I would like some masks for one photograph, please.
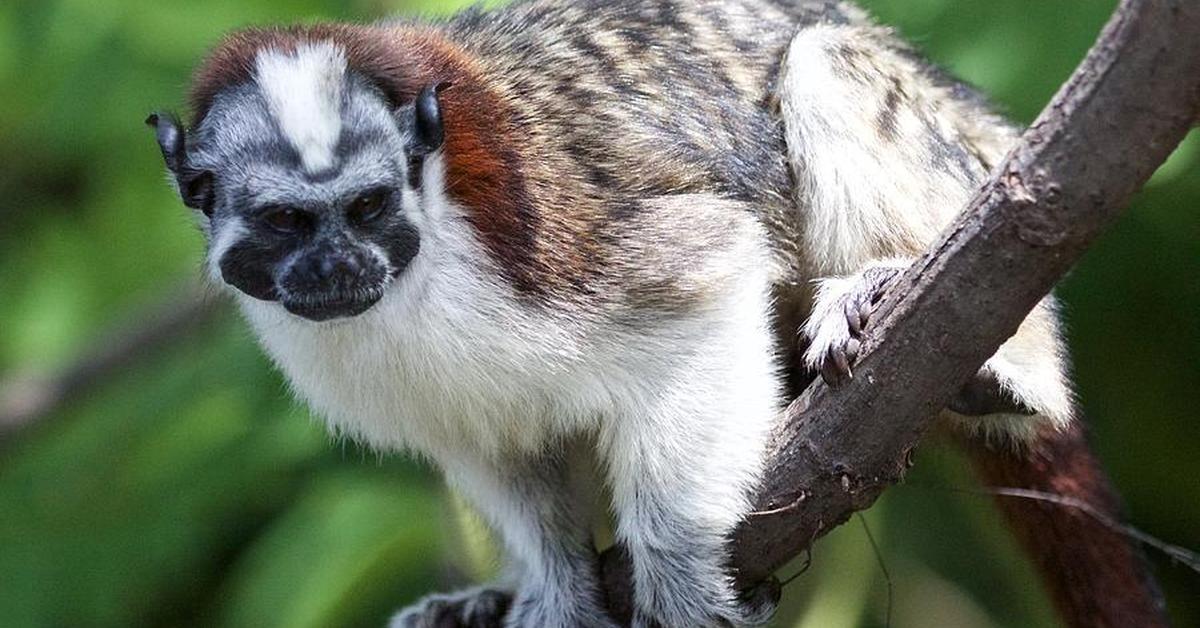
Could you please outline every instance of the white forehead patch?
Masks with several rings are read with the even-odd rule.
[[[304,169],[310,173],[317,173],[333,167],[335,159],[334,151],[341,133],[341,106],[346,68],[346,61],[343,51],[332,43],[322,42],[298,46],[291,55],[274,49],[263,50],[256,58],[256,81],[267,102],[270,113],[276,120],[285,138],[299,154]]]

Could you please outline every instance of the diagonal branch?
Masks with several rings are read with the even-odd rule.
[[[1200,116],[1200,3],[1190,0],[1123,0],[1083,62],[944,236],[896,282],[876,312],[873,341],[866,343],[852,382],[836,390],[816,382],[791,404],[769,454],[766,478],[755,502],[762,515],[749,518],[736,532],[731,556],[739,583],[748,587],[763,580],[853,513],[869,507],[881,492],[903,476],[913,450],[939,410],[1017,328],[1022,320],[1119,213]],[[605,581],[613,614],[626,617],[630,590],[628,561],[618,549],[605,554]]]

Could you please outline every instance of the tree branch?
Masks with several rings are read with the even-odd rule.
[[[150,305],[105,334],[85,352],[83,357],[60,372],[49,374],[30,372],[11,374],[0,381],[0,446],[15,433],[32,426],[55,412],[67,403],[86,394],[105,381],[122,372],[133,363],[155,353],[171,343],[184,339],[202,329],[223,310],[224,300],[216,298],[194,282],[189,282],[169,292],[167,297]]]
[[[769,451],[766,477],[755,501],[760,515],[751,517],[737,530],[732,545],[732,563],[741,586],[759,583],[853,513],[869,507],[885,488],[897,482],[910,464],[910,455],[935,415],[1012,333],[1032,308],[1068,270],[1177,145],[1200,114],[1200,4],[1191,0],[1123,0],[1081,65],[943,237],[896,282],[873,316],[872,339],[865,344],[852,382],[836,390],[816,382],[792,403]],[[628,617],[630,585],[628,560],[619,549],[604,555],[604,579],[614,616]]]

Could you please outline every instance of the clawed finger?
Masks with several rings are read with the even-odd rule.
[[[856,299],[847,299],[843,308],[848,327],[851,334],[856,337],[861,335],[865,324],[865,318],[861,307]]]
[[[851,358],[846,351],[847,347],[831,347],[828,351],[821,370],[822,377],[829,386],[837,386],[842,384],[853,377],[851,370]],[[856,345],[854,352],[858,350]]]

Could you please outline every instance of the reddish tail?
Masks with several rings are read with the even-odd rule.
[[[1134,626],[1148,628],[1168,626],[1163,597],[1138,546],[1124,534],[1085,512],[1065,505],[999,495],[995,498],[1010,526],[1038,568],[1066,626],[1073,628],[1124,628]],[[1084,502],[1115,520],[1120,520],[1119,498],[1087,444],[1082,427],[1077,424],[1067,432],[1045,432],[1032,449],[1020,452],[1001,446],[991,446],[978,439],[963,443],[985,485],[1037,490]]]

